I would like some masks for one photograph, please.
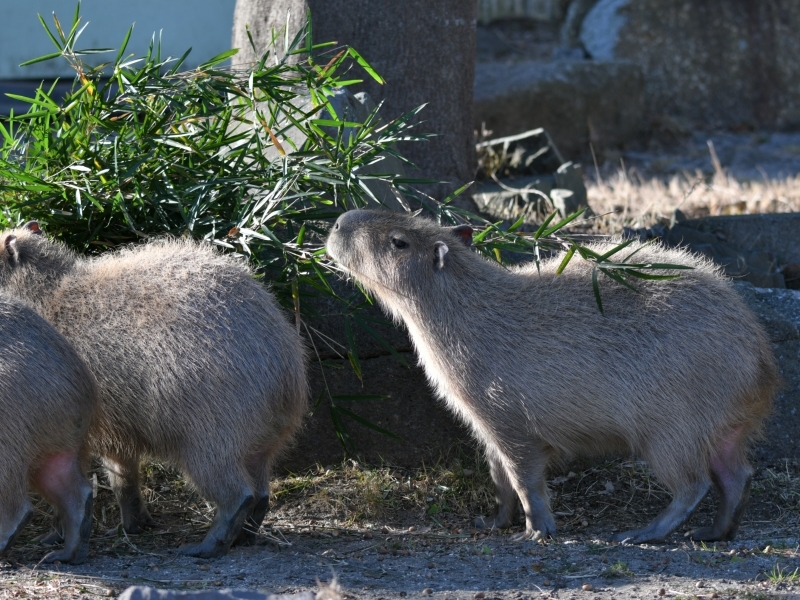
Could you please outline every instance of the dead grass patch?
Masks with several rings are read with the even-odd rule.
[[[686,173],[666,179],[642,176],[634,170],[621,169],[611,176],[587,183],[588,202],[597,216],[589,225],[593,232],[607,234],[620,234],[624,227],[638,228],[649,227],[657,223],[668,224],[677,208],[690,218],[726,215],[796,212],[800,211],[800,176],[777,180],[739,181],[720,168],[711,178],[699,172],[693,175]]]

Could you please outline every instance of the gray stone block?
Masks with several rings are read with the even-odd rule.
[[[596,149],[618,147],[638,138],[644,127],[644,75],[642,67],[629,61],[606,62],[560,60],[547,63],[525,61],[510,63],[490,62],[477,64],[474,87],[475,128],[479,130],[482,122],[498,136],[507,136],[539,127],[546,129],[565,157],[588,153],[590,141]]]

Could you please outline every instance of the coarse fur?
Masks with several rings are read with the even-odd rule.
[[[713,525],[690,532],[695,539],[732,539],[746,503],[752,471],[746,456],[749,441],[759,434],[770,407],[779,376],[766,334],[730,284],[710,262],[683,250],[635,243],[621,252],[618,259],[634,254],[633,262],[681,264],[692,267],[670,282],[633,280],[640,294],[609,281],[601,286],[604,314],[599,311],[592,289],[592,264],[575,257],[561,275],[555,275],[562,257],[506,268],[470,250],[471,229],[445,229],[424,218],[377,211],[351,211],[339,217],[327,241],[328,254],[377,298],[390,316],[407,327],[426,375],[440,397],[473,431],[484,447],[497,490],[498,514],[483,525],[508,526],[519,496],[526,516],[526,538],[553,534],[556,526],[547,499],[545,472],[550,461],[572,457],[628,452],[645,459],[673,496],[673,502],[647,528],[618,534],[617,540],[639,542],[662,539],[685,521],[713,483],[723,499]],[[609,251],[617,242],[593,244],[598,255]]]
[[[268,506],[270,465],[300,426],[307,407],[306,357],[303,343],[265,286],[254,279],[245,262],[220,253],[208,245],[186,240],[162,239],[86,259],[42,235],[36,225],[4,232],[0,238],[0,287],[28,301],[72,343],[95,374],[100,393],[100,409],[89,435],[92,451],[102,457],[121,508],[123,527],[133,533],[152,523],[139,491],[139,462],[145,455],[177,466],[203,496],[216,504],[217,513],[204,542],[181,549],[186,554],[208,557],[224,554],[243,529],[258,529]]]
[[[0,555],[5,554],[34,512],[28,497],[28,488],[39,492],[55,507],[65,542],[64,549],[50,552],[43,561],[80,563],[87,558],[92,516],[92,488],[84,476],[88,455],[86,443],[88,430],[97,405],[97,389],[92,375],[74,349],[53,327],[26,304],[5,294],[0,294],[0,338],[3,348],[3,358],[0,362],[0,531]]]

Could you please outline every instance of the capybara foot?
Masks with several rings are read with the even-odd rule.
[[[639,544],[654,541],[664,541],[661,539],[654,539],[650,532],[646,528],[639,530],[631,530],[615,534],[611,537],[611,541],[627,544]]]
[[[528,531],[526,528],[526,531],[512,535],[509,539],[513,542],[534,541],[534,542],[545,539],[549,537],[554,537],[555,531],[550,532],[546,532],[542,530],[534,530]]]
[[[57,561],[65,563],[76,565],[84,563],[87,559],[89,550],[88,543],[83,543],[78,548],[72,549],[65,548],[60,550],[50,552],[43,558],[41,562],[46,563],[52,563]]]
[[[498,513],[491,517],[480,516],[474,519],[473,523],[476,529],[503,529],[509,527],[511,524],[511,520],[508,515],[502,513]]]
[[[524,532],[515,534],[510,538],[512,542],[531,541],[538,541],[543,539],[555,537],[556,529],[554,518],[549,513],[542,518],[538,518],[531,520],[526,520],[526,528]]]
[[[44,546],[52,546],[60,544],[64,542],[64,539],[62,533],[53,528],[49,533],[38,536],[34,539],[39,545]]]
[[[713,526],[711,527],[705,527],[697,528],[685,533],[685,537],[692,539],[694,541],[706,541],[710,542],[721,541],[729,541],[734,539],[734,532],[728,533],[721,533]]]

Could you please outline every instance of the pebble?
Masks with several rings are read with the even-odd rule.
[[[584,520],[581,523],[581,524],[583,527],[587,527],[588,525],[588,521]]]
[[[433,592],[434,591],[430,588],[426,588],[422,590],[422,594],[428,596],[426,595],[431,595]]]
[[[696,588],[703,588],[705,587],[705,583],[702,581],[698,581],[696,584]]]
[[[368,531],[364,533],[362,537],[366,540],[369,540],[373,538],[373,534],[370,532]]]
[[[660,588],[658,591],[658,595],[662,597],[666,595],[666,589],[664,588]]]
[[[592,584],[588,583],[584,583],[581,589],[584,591],[593,591],[593,587]]]
[[[474,599],[479,600],[485,598],[485,593],[483,592],[476,592],[473,596]]]
[[[208,571],[210,568],[208,564],[203,564],[199,566],[199,570],[204,571]]]
[[[412,532],[416,531],[417,527],[413,525],[408,527],[408,532]],[[426,589],[428,589],[427,587]]]
[[[550,580],[548,579],[546,579],[543,581],[543,585],[548,586],[550,585]]]

